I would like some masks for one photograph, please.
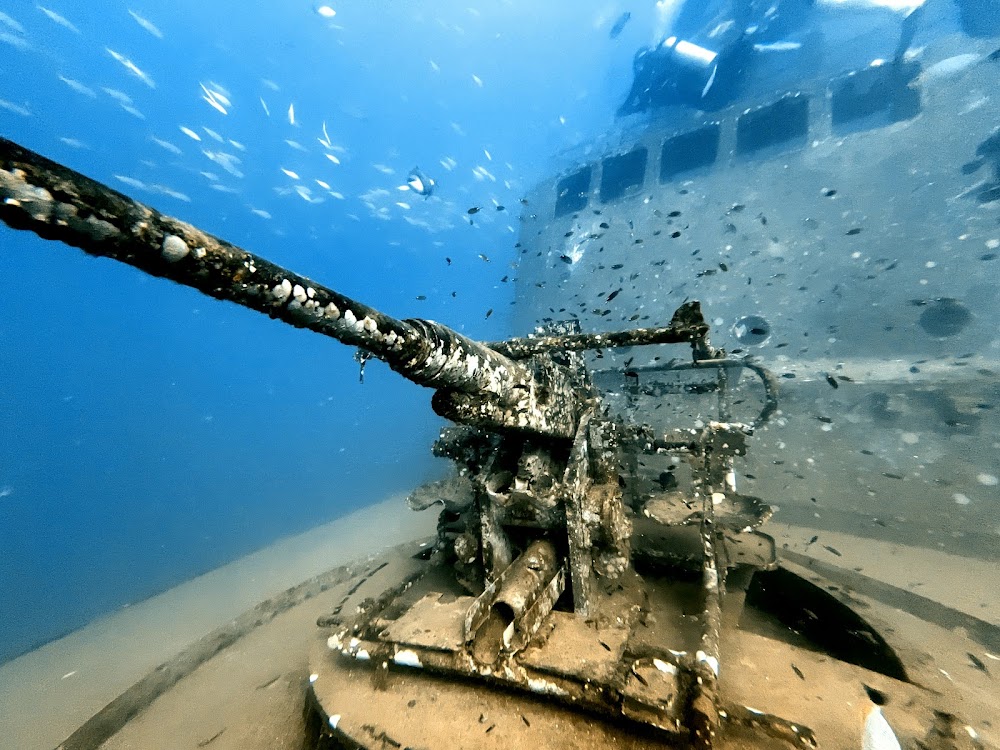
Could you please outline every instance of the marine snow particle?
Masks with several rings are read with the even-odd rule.
[[[985,473],[979,473],[977,476],[977,480],[981,485],[988,486],[996,486],[998,483],[998,477],[994,475]]]
[[[165,236],[163,242],[161,250],[161,255],[167,262],[172,263],[178,262],[189,254],[190,249],[184,240],[173,234]]]

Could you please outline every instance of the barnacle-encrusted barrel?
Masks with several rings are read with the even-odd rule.
[[[11,227],[30,230],[44,238],[58,240],[96,256],[110,257],[147,272],[194,288],[217,299],[228,300],[296,326],[309,329],[370,352],[405,377],[442,393],[434,402],[447,417],[485,427],[508,428],[565,438],[573,436],[580,408],[578,395],[568,383],[558,383],[560,372],[548,370],[542,384],[532,363],[515,360],[440,324],[422,320],[398,320],[145,205],[8,140],[0,139],[0,218]]]

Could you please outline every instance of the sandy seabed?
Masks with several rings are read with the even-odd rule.
[[[339,565],[363,559],[395,545],[433,535],[437,512],[414,513],[407,508],[402,494],[273,545],[185,583],[155,597],[112,613],[61,639],[0,666],[0,747],[21,750],[51,750],[102,708],[159,665],[171,659],[194,642],[272,596]],[[961,557],[928,548],[913,547],[772,522],[763,529],[775,537],[779,548],[797,552],[919,594],[954,609],[995,624],[1000,623],[1000,603],[995,596],[997,577],[995,562]],[[303,608],[293,634],[283,637],[289,648],[308,650],[292,636],[315,621],[316,612]],[[104,747],[153,747],[155,743],[133,744],[123,736]],[[182,710],[173,719],[182,730],[189,717]],[[159,737],[172,748],[179,736]],[[310,607],[323,607],[322,596]],[[143,729],[141,720],[136,722],[136,731]]]
[[[331,568],[366,557],[391,546],[434,534],[436,512],[413,513],[401,494],[294,537],[290,537],[144,601],[113,612],[64,637],[0,666],[0,747],[21,750],[51,750],[98,711],[157,666],[172,658],[189,644],[267,598]]]

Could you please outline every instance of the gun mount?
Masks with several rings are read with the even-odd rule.
[[[418,384],[434,388],[433,409],[457,424],[444,430],[433,451],[456,462],[452,478],[420,488],[409,499],[414,510],[442,504],[436,543],[411,561],[409,574],[350,611],[342,604],[318,621],[325,634],[323,648],[313,656],[309,708],[312,747],[321,748],[402,746],[396,734],[376,733],[364,718],[378,705],[393,706],[385,694],[397,667],[421,676],[398,682],[392,700],[431,693],[463,733],[453,746],[479,747],[492,728],[474,726],[469,710],[512,711],[506,693],[483,693],[494,686],[517,689],[627,727],[631,736],[690,747],[817,747],[815,732],[799,721],[748,707],[746,684],[728,695],[720,678],[727,649],[746,650],[737,629],[748,596],[782,598],[783,617],[822,643],[822,650],[844,661],[826,671],[833,690],[857,686],[851,664],[905,683],[916,665],[905,663],[886,635],[847,597],[839,599],[794,575],[794,603],[761,585],[761,574],[779,569],[774,540],[758,529],[772,513],[766,501],[738,492],[733,458],[745,454],[747,438],[777,410],[777,382],[764,367],[712,348],[698,302],[684,303],[665,327],[585,335],[575,323],[554,324],[527,338],[480,344],[430,320],[398,320],[144,205],[0,138],[0,217],[6,224],[113,259],[360,348]],[[603,402],[580,351],[667,343],[690,344],[692,359],[660,370],[710,374],[718,400],[716,419],[666,432],[616,416]],[[744,369],[758,376],[763,386],[763,409],[753,422],[731,421],[730,391]],[[690,479],[684,489],[664,479],[656,489],[643,484],[640,456],[667,456],[688,468]],[[563,713],[549,716],[548,737],[571,731],[570,745],[601,735],[591,723],[560,730]],[[640,392],[639,374],[627,371],[621,396],[627,400]],[[937,717],[931,696],[913,693],[912,702]]]

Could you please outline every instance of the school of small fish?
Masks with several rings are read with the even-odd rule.
[[[277,142],[300,156],[279,167],[279,173],[296,182],[310,182],[310,186],[275,183],[270,197],[292,197],[310,205],[321,205],[328,199],[348,202],[354,200],[375,219],[401,222],[434,234],[455,228],[464,209],[453,197],[444,198],[432,189],[437,181],[428,176],[408,186],[425,199],[419,203],[394,199],[389,191],[394,179],[412,166],[403,155],[392,153],[392,161],[372,159],[371,170],[388,181],[360,191],[352,198],[348,189],[338,188],[338,184],[356,184],[363,158],[333,137],[335,116],[314,111],[310,103],[282,95],[283,85],[263,75],[259,79],[258,112],[268,122]],[[200,112],[190,107],[173,106],[183,119],[172,124],[160,121],[151,124],[148,143],[173,160],[161,165],[152,153],[137,164],[136,175],[152,169],[192,171],[205,177],[208,189],[241,197],[248,214],[258,219],[272,221],[279,211],[258,208],[269,196],[249,194],[244,183],[253,163],[243,152],[258,154],[272,147],[268,142],[247,142],[228,138],[226,122],[232,120],[232,127],[242,127],[234,113],[244,120],[255,115],[240,104],[247,97],[208,77],[192,82],[191,94],[206,108]],[[138,120],[147,120],[148,96],[128,84],[133,80],[156,92],[158,78],[168,78],[170,71],[147,61],[169,59],[172,41],[169,27],[145,11],[123,5],[121,15],[148,35],[147,47],[129,47],[119,40],[89,45],[93,54],[106,54],[125,74],[121,81],[108,86],[62,70],[55,75],[69,91],[100,106],[110,103]],[[0,12],[0,42],[28,55],[43,46],[12,12]],[[164,178],[118,174],[114,178],[135,189],[185,202],[193,200],[189,193],[168,187]],[[85,32],[69,10],[40,4],[35,7],[42,17],[66,34],[81,38],[76,44],[87,44]],[[507,178],[502,180],[484,164],[471,163],[468,172],[474,181],[500,185],[507,191],[516,189],[513,165],[506,163]],[[33,104],[0,98],[0,110],[21,117],[33,117]],[[338,31],[337,10],[329,4],[314,7],[315,15]],[[76,149],[92,148],[84,140],[65,132],[57,137],[61,145]],[[437,157],[441,169],[451,172],[460,167],[459,159],[449,153]],[[174,128],[196,144],[196,149],[185,149],[169,137]],[[285,128],[273,118],[272,103],[283,100]],[[475,88],[487,86],[480,74],[468,74]],[[202,159],[219,168],[218,172],[187,162]],[[488,146],[480,149],[487,164],[496,158]],[[430,59],[430,71],[440,74],[442,66]],[[343,108],[348,117],[364,117],[347,106]],[[450,123],[456,134],[466,135],[460,124]],[[500,206],[497,194],[483,196]],[[217,142],[218,147],[205,147],[206,139]],[[308,141],[321,146],[310,150]]]

